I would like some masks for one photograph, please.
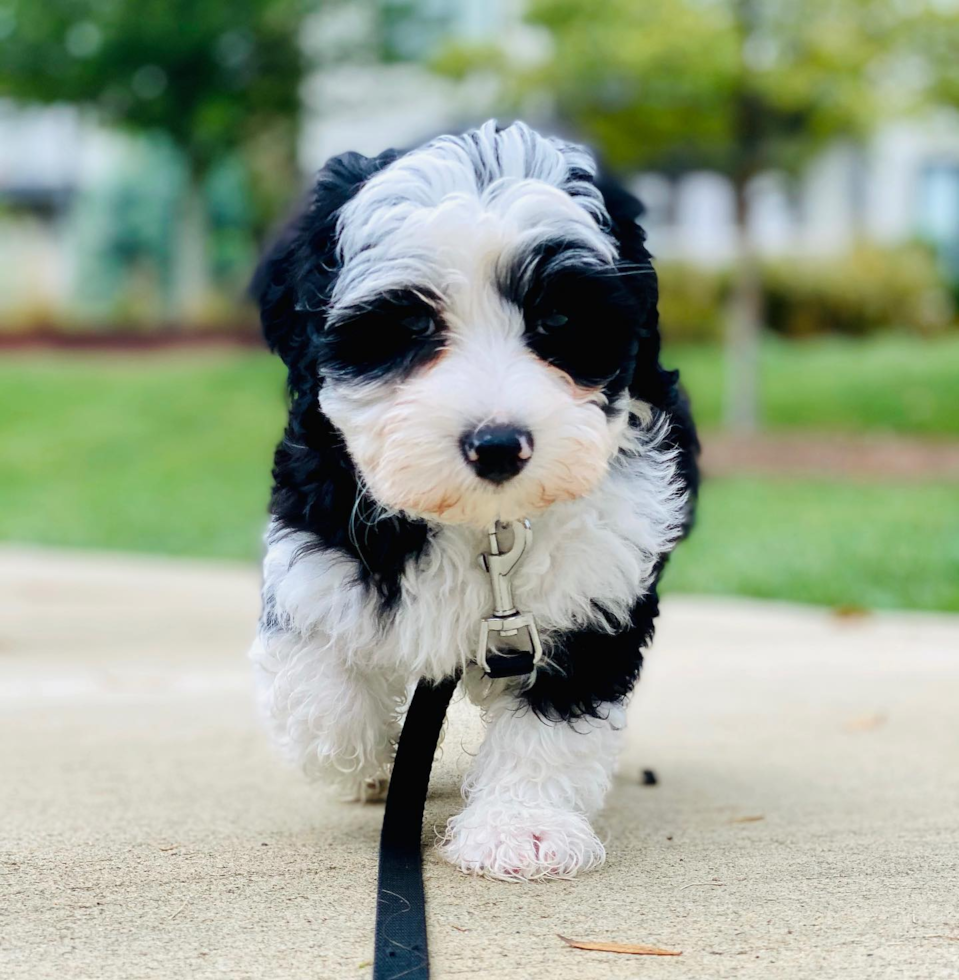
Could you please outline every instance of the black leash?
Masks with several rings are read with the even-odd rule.
[[[445,714],[459,678],[454,676],[434,685],[427,681],[420,681],[409,707],[395,758],[381,831],[374,950],[373,980],[428,980],[429,972],[426,915],[421,858],[422,822],[431,769]],[[491,654],[488,659],[488,672],[490,677],[510,677],[529,673],[533,668],[533,654],[521,652],[513,655]]]
[[[436,684],[421,680],[409,707],[394,762],[381,833],[374,949],[373,980],[429,980],[429,967],[425,903],[421,857],[422,822],[431,769],[442,724],[459,676],[455,675]],[[482,555],[483,566],[490,576],[493,595],[493,615],[481,621],[482,630],[477,662],[491,679],[533,674],[543,654],[533,616],[518,611],[513,604],[510,577],[532,538],[529,521],[514,521],[512,546],[506,551],[501,550],[496,524],[489,528],[490,553]],[[491,636],[512,638],[523,630],[532,649],[498,649],[490,641]]]
[[[455,676],[434,685],[423,680],[419,683],[409,708],[396,754],[381,832],[374,951],[373,980],[428,980],[429,970],[425,905],[421,860],[421,841],[424,807],[435,750],[447,708],[458,681]]]

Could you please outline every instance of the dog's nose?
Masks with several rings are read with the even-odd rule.
[[[483,426],[464,435],[461,440],[461,448],[466,459],[479,477],[492,483],[501,484],[515,477],[524,467],[532,455],[533,445],[533,434],[526,429],[504,424],[492,424]]]

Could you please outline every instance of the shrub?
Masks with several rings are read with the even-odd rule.
[[[949,289],[939,274],[933,257],[921,246],[890,250],[861,247],[839,261],[797,262],[776,262],[764,271],[767,321],[771,329],[788,337],[830,332],[861,336],[894,324],[924,334],[940,332],[952,324],[954,311]]]
[[[925,335],[941,332],[955,325],[955,301],[928,251],[918,245],[888,250],[863,246],[838,259],[791,258],[765,262],[762,273],[766,322],[770,331],[790,337],[832,333],[861,336],[892,326]],[[715,340],[721,335],[732,272],[705,270],[682,264],[665,263],[659,266],[661,281],[661,318],[665,335],[673,341]]]
[[[665,337],[672,341],[685,342],[718,340],[722,336],[725,300],[728,276],[723,273],[686,264],[656,262],[660,285],[660,320]]]

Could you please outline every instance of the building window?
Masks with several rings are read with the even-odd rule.
[[[937,161],[925,165],[921,170],[918,183],[918,229],[921,236],[933,244],[952,275],[959,276],[959,161]]]
[[[446,42],[454,39],[476,42],[494,34],[502,15],[497,0],[378,0],[381,27],[382,55],[386,60],[397,61],[419,60],[428,57]]]

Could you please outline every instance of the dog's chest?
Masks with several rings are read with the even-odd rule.
[[[409,562],[402,576],[400,602],[384,614],[374,593],[357,579],[354,561],[335,551],[322,551],[294,559],[298,548],[309,541],[298,535],[278,535],[271,541],[265,564],[265,594],[281,627],[309,637],[331,655],[362,669],[396,671],[407,675],[441,677],[469,662],[474,657],[482,618],[491,613],[493,600],[489,579],[477,560],[489,541],[479,530],[450,526],[436,529],[424,554]],[[533,541],[513,576],[513,595],[519,609],[533,613],[547,646],[565,631],[628,622],[633,602],[648,589],[660,556],[671,549],[683,522],[684,501],[676,486],[672,459],[650,455],[620,463],[590,497],[555,505],[533,521]]]
[[[533,613],[547,644],[565,631],[595,626],[606,629],[609,622],[627,624],[634,601],[648,590],[659,557],[671,548],[682,521],[684,502],[673,486],[672,467],[647,459],[619,469],[591,497],[555,506],[533,521],[533,541],[513,575],[513,594],[518,609]],[[474,657],[481,619],[491,613],[493,600],[489,579],[477,559],[487,545],[486,535],[471,529],[448,527],[437,531],[425,556],[408,567],[403,577],[401,602],[395,612],[382,653],[394,662],[413,664],[421,672],[439,676]]]

